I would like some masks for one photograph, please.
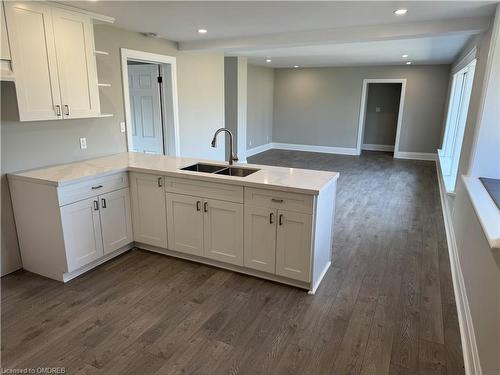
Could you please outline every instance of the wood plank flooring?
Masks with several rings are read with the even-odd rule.
[[[337,171],[341,172],[338,188],[333,264],[315,296],[311,296],[299,289],[140,250],[133,250],[64,285],[22,270],[2,278],[1,351],[2,368],[49,367],[65,366],[67,374],[347,374],[440,374],[455,375],[464,373],[459,331],[434,162],[395,161],[390,154],[373,152],[357,157],[273,150],[249,158],[254,163]]]

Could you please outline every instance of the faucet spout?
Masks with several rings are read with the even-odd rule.
[[[233,165],[233,161],[238,161],[238,157],[234,151],[233,137],[233,133],[228,129],[224,128],[220,128],[216,130],[216,131],[211,142],[211,147],[216,147],[216,145],[217,135],[222,132],[226,132],[229,136],[229,141],[230,139],[229,145],[230,149],[229,150],[229,165]]]

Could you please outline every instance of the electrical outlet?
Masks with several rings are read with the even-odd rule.
[[[251,139],[249,142],[249,146],[252,146],[252,142],[253,143]]]
[[[81,138],[80,139],[80,148],[83,149],[87,149],[87,141],[85,137]]]
[[[125,133],[126,129],[125,124],[125,122],[120,122],[120,129],[121,133]]]
[[[269,136],[266,136],[266,141],[269,142]]]
[[[379,113],[381,112],[381,107],[376,107],[375,110],[378,114]]]

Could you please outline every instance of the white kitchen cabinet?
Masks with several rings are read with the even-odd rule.
[[[167,217],[163,177],[149,174],[131,173],[129,178],[130,182],[133,219],[133,228],[135,241],[142,243],[165,248],[167,247]]]
[[[99,205],[102,234],[102,238],[104,254],[108,254],[132,242],[133,242],[132,221],[131,216],[129,188],[126,188],[104,194],[99,196]]]
[[[100,113],[96,66],[94,51],[93,27],[91,18],[82,14],[53,7],[52,12],[57,62],[57,68],[60,85],[60,92],[63,118],[76,118],[95,117]]]
[[[9,60],[11,59],[9,43],[8,34],[5,19],[4,7],[4,3],[3,0],[0,4],[0,21],[1,25],[0,34],[1,39],[0,40],[0,60]]]
[[[97,197],[74,203],[61,207],[61,218],[65,250],[66,248],[67,271],[71,272],[103,256],[103,247],[102,234],[98,203]]]
[[[245,208],[244,249],[244,265],[250,268],[269,273],[275,273],[276,247],[276,210],[271,208],[265,207],[247,205]]]
[[[243,262],[243,205],[238,203],[229,202],[211,199],[205,199],[203,203],[204,233],[204,256],[213,259],[224,262],[242,266]]]
[[[203,203],[201,198],[186,195],[167,193],[167,216],[168,238],[168,247],[169,249],[193,255],[203,256],[203,213],[202,209]]]
[[[92,18],[85,14],[64,9],[41,2],[9,2],[5,3],[6,16],[12,61],[12,66],[15,76],[19,115],[21,121],[49,120],[94,117],[99,116],[100,110],[96,65],[94,53],[94,42]]]
[[[51,7],[43,2],[5,2],[5,8],[12,58],[12,67],[16,76],[16,92],[19,111],[20,121],[53,120],[62,118],[61,100],[52,22]]]
[[[282,276],[306,282],[310,281],[312,237],[312,215],[289,211],[278,210],[277,226],[276,267],[276,274]]]

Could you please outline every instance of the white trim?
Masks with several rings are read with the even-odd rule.
[[[377,151],[383,151],[390,152],[394,151],[394,145],[390,145],[372,144],[363,144],[362,146],[362,150]]]
[[[463,56],[461,60],[455,63],[452,68],[451,74],[453,77],[453,75],[461,70],[471,63],[474,59],[476,59],[478,55],[477,50],[477,46],[474,46],[467,54]]]
[[[75,12],[85,15],[93,19],[93,20],[102,22],[107,23],[112,23],[116,22],[114,17],[104,15],[86,10],[76,7],[61,3],[57,1],[49,1],[50,4],[55,7]]]
[[[121,54],[122,84],[126,125],[127,145],[129,152],[132,148],[132,137],[129,135],[132,134],[131,124],[130,101],[129,92],[128,69],[127,61],[130,60],[156,63],[161,64],[171,64],[172,88],[172,95],[173,101],[172,106],[174,121],[174,132],[175,156],[180,156],[180,144],[178,106],[176,57],[169,56],[122,48],[120,49]]]
[[[271,149],[272,149],[272,143],[268,143],[266,144],[260,145],[247,150],[246,152],[246,156],[249,157],[259,153],[267,151]]]
[[[335,147],[329,146],[309,145],[299,144],[277,143],[273,142],[271,147],[274,149],[293,150],[300,151],[315,152],[335,154],[350,155],[358,155],[358,154],[355,148]]]
[[[438,158],[436,153],[432,153],[410,152],[397,152],[397,150],[394,154],[394,158],[401,159],[422,160],[434,161]]]
[[[445,188],[438,161],[436,163],[441,203],[449,254],[450,264],[459,324],[464,363],[464,367],[466,375],[482,375],[479,356],[469,304],[466,292],[465,284],[458,254],[456,240]]]
[[[394,149],[394,158],[399,151],[399,146],[401,131],[405,96],[407,79],[364,79],[363,83],[361,101],[360,108],[358,128],[358,133],[356,151],[357,149],[357,155],[361,155],[361,149],[364,131],[366,106],[367,102],[368,84],[371,83],[402,83],[399,109],[395,142]]]

